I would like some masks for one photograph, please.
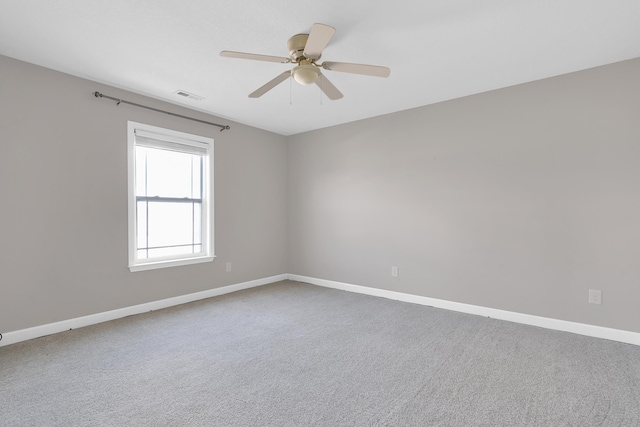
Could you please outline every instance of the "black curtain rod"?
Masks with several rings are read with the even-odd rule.
[[[117,104],[123,103],[154,111],[168,114],[174,116],[206,124],[219,127],[221,132],[222,131],[230,129],[230,126],[218,124],[186,116],[166,111],[143,105],[112,97],[108,96],[96,91],[93,95],[98,98],[106,98],[117,102]]]

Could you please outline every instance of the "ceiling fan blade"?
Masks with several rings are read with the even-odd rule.
[[[245,59],[263,61],[271,62],[284,63],[290,63],[291,59],[289,58],[257,54],[247,53],[231,51],[221,51],[219,56]]]
[[[265,84],[250,94],[249,95],[250,98],[259,98],[267,92],[275,87],[291,76],[291,71],[289,70],[282,73],[275,78]]]
[[[373,76],[382,77],[388,77],[390,74],[390,69],[386,67],[370,65],[339,62],[323,62],[321,66],[325,69],[333,71],[345,72],[350,73]]]
[[[318,87],[323,91],[328,98],[332,100],[336,100],[342,98],[343,94],[321,73],[319,77],[315,82]]]
[[[333,27],[323,24],[315,23],[312,27],[303,52],[304,56],[308,59],[318,59],[336,31]]]

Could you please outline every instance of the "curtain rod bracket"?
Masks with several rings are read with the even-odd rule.
[[[194,118],[170,112],[139,104],[116,98],[105,95],[97,91],[93,93],[96,98],[106,98],[117,102],[117,106],[121,104],[119,103],[123,103],[154,111],[163,113],[182,118],[206,124],[219,127],[221,132],[230,129],[230,125],[223,125]]]

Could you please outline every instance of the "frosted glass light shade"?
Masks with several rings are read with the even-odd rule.
[[[301,84],[306,85],[310,84],[315,83],[318,78],[320,73],[316,66],[310,65],[301,65],[293,68],[293,76],[296,81]]]

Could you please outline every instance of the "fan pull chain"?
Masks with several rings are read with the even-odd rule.
[[[322,74],[320,77],[320,90],[321,88],[320,95],[320,105],[322,108],[323,104],[323,96],[324,88],[323,90],[324,77]]]

